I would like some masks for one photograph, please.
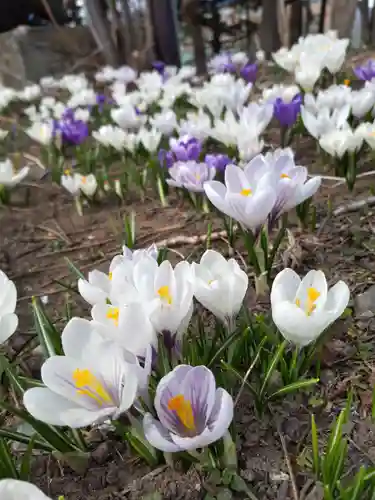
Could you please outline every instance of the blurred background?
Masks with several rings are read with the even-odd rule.
[[[0,75],[23,72],[19,67],[12,69],[13,62],[17,59],[22,60],[27,80],[35,81],[43,70],[29,67],[30,49],[35,43],[41,51],[54,46],[53,40],[59,39],[59,54],[57,59],[61,59],[63,39],[66,43],[64,50],[74,55],[74,70],[81,68],[76,59],[85,59],[94,53],[97,64],[105,64],[113,66],[130,65],[139,70],[149,68],[154,60],[161,60],[170,65],[195,64],[199,74],[205,74],[208,62],[213,55],[228,51],[244,51],[253,60],[257,51],[262,50],[267,60],[282,46],[291,46],[301,36],[333,29],[338,31],[338,36],[350,38],[352,49],[361,50],[375,45],[375,17],[374,0],[11,0],[0,0]],[[56,63],[47,62],[44,70],[45,74],[55,74],[67,69]],[[52,61],[53,57],[45,56],[44,60]],[[11,52],[17,46],[18,53]]]

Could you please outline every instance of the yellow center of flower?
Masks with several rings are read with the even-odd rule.
[[[197,181],[200,181],[201,177],[200,174],[195,174],[195,177]]]
[[[280,177],[282,178],[286,178],[290,179],[290,176],[288,174],[282,173]]]
[[[305,309],[306,315],[310,316],[315,309],[316,309],[316,305],[315,303],[321,294],[321,293],[314,288],[315,287],[309,287],[307,293],[307,298],[306,305]],[[297,298],[295,302],[298,307],[300,307],[301,306],[300,301],[301,300]]]
[[[172,297],[170,293],[169,286],[166,285],[159,288],[159,289],[157,292],[161,300],[168,303],[170,306],[172,303]]]
[[[85,184],[86,184],[87,180],[87,177],[86,176],[82,176],[81,179],[82,183]]]
[[[106,316],[107,318],[112,320],[117,327],[119,323],[119,308],[117,307],[112,307],[110,308],[109,308],[106,314]]]
[[[65,169],[64,171],[64,175],[69,176],[71,175],[71,170],[69,169]]]
[[[113,273],[111,272],[109,272],[108,276],[109,280],[112,280],[113,277]]]
[[[193,412],[192,407],[190,401],[186,400],[182,394],[178,394],[177,396],[171,398],[168,402],[168,409],[176,412],[177,415],[180,421],[187,429],[192,431],[195,430],[195,425]]]
[[[242,189],[240,193],[241,195],[246,197],[251,195],[252,194],[252,190],[250,189]]]
[[[343,83],[344,85],[348,87],[349,86],[350,86],[351,81],[349,80],[351,79],[345,79]]]
[[[113,400],[103,385],[93,374],[90,370],[86,369],[75,369],[72,376],[76,389],[77,387],[77,394],[81,395],[85,395],[93,399],[101,406],[104,404],[113,404]]]

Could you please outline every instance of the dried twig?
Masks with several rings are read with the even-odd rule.
[[[294,500],[299,500],[299,495],[294,474],[291,463],[286,444],[285,439],[282,433],[278,424],[277,425],[277,430],[283,450],[288,470],[291,482],[293,495]]]

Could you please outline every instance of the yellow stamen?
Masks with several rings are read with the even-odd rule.
[[[171,398],[168,402],[168,409],[176,412],[177,415],[182,424],[189,430],[195,430],[195,425],[193,412],[192,407],[190,401],[186,400],[182,394],[178,394],[177,396]]]
[[[314,288],[315,287],[309,287],[307,291],[307,298],[306,305],[305,309],[306,315],[310,316],[315,309],[316,309],[316,305],[315,303],[321,294],[321,293]],[[300,299],[296,298],[295,303],[298,307],[301,307],[301,304]]]
[[[241,195],[246,197],[252,194],[252,190],[250,189],[242,189],[242,191],[240,193]]]
[[[113,321],[117,327],[119,323],[119,308],[117,307],[110,307],[107,312],[106,315],[107,318],[113,320]]]
[[[113,275],[113,273],[111,272],[109,272],[108,276],[110,281],[111,279],[112,281]]]
[[[282,173],[280,177],[282,178],[286,178],[290,179],[290,176],[284,173]]]
[[[159,296],[162,300],[166,302],[170,305],[172,304],[172,297],[170,293],[169,286],[166,285],[159,288],[159,289],[157,292]]]
[[[87,181],[87,177],[86,176],[82,176],[81,179],[81,180],[84,185]]]
[[[344,85],[348,87],[349,86],[350,86],[351,81],[349,80],[351,79],[345,79],[343,83]]]
[[[65,169],[64,171],[64,175],[69,176],[71,175],[71,170],[69,169]]]
[[[85,395],[93,399],[101,406],[106,403],[109,404],[113,404],[113,400],[103,385],[93,374],[90,370],[86,369],[75,369],[72,376],[76,388],[79,395]]]

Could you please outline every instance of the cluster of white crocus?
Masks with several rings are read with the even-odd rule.
[[[14,167],[13,163],[9,158],[4,161],[0,161],[0,186],[4,186],[7,188],[11,188],[15,186],[24,180],[28,174],[30,169],[27,165],[23,167],[17,172]]]
[[[96,178],[94,174],[82,175],[78,173],[71,173],[70,171],[66,171],[61,177],[61,185],[70,193],[76,198],[81,192],[85,195],[90,198],[94,195],[97,189],[98,184]]]
[[[282,48],[273,54],[273,58],[278,65],[289,72],[294,73],[296,82],[306,91],[311,91],[325,68],[332,74],[336,74],[340,71],[345,60],[347,50],[349,43],[349,39],[337,39],[337,33],[332,30],[324,34],[315,34],[300,38],[298,42],[290,48],[292,49]]]

